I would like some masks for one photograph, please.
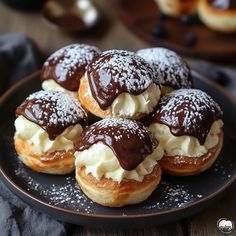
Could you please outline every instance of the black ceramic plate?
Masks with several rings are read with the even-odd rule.
[[[235,156],[236,130],[236,107],[235,102],[231,99],[217,86],[208,81],[203,79],[200,75],[193,73],[195,86],[209,93],[221,106],[224,112],[224,132],[225,132],[223,149],[219,157],[214,166],[204,173],[191,177],[171,177],[164,174],[160,185],[147,201],[137,205],[124,207],[118,209],[99,206],[91,201],[84,195],[76,184],[73,175],[63,176],[55,176],[36,173],[27,168],[18,161],[17,156],[15,152],[13,143],[15,111],[16,107],[25,99],[27,95],[39,89],[40,85],[37,72],[19,83],[2,96],[0,100],[0,126],[1,130],[0,143],[0,170],[2,178],[11,190],[29,204],[51,215],[57,219],[68,222],[82,225],[105,226],[141,226],[154,224],[158,224],[186,217],[199,211],[207,206],[220,196],[236,179],[236,160]]]

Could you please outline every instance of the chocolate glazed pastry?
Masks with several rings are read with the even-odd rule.
[[[20,159],[25,165],[34,170],[39,172],[51,174],[66,174],[72,172],[74,169],[74,143],[78,138],[83,129],[80,123],[86,121],[88,116],[77,100],[63,92],[57,91],[39,91],[29,96],[16,110],[17,118],[15,122],[16,131],[15,132],[14,139],[15,147]]]
[[[236,1],[234,0],[219,0],[221,1],[217,0],[208,0],[208,2],[212,7],[222,9],[236,9]]]
[[[199,140],[200,144],[204,144],[206,137],[209,132],[212,125],[215,120],[222,118],[222,112],[218,104],[214,102],[212,98],[205,93],[199,90],[193,89],[185,90],[187,89],[181,89],[166,96],[162,98],[159,104],[158,104],[156,113],[153,115],[152,120],[154,122],[161,123],[167,125],[170,129],[171,133],[176,136],[188,135],[196,137]]]
[[[162,86],[162,95],[164,95],[168,92],[172,91],[176,89],[185,88],[192,88],[193,84],[190,69],[186,62],[177,54],[175,52],[165,48],[158,47],[154,48],[149,48],[138,50],[135,54],[141,57],[149,63],[153,67],[154,75],[155,79],[159,81]]]
[[[116,97],[123,92],[127,92],[136,95],[140,94],[146,90],[148,86],[153,83],[153,78],[151,69],[145,61],[135,57],[133,53],[125,51],[118,51],[114,50],[112,51],[108,51],[104,53],[98,58],[88,66],[88,70],[87,74],[90,87],[93,96],[99,105],[101,109],[105,110],[109,106],[110,106]]]
[[[94,201],[104,206],[119,207],[129,204],[136,204],[143,201],[148,198],[153,191],[157,186],[161,177],[161,170],[157,161],[162,158],[163,152],[158,143],[150,134],[150,131],[140,123],[130,120],[121,118],[103,119],[102,120],[85,129],[77,142],[75,155],[76,159],[75,163],[76,167],[76,179],[85,194]]]
[[[57,91],[40,91],[31,95],[17,108],[16,113],[17,116],[23,115],[22,116],[38,125],[48,133],[50,140],[53,140],[67,128],[68,126],[77,124],[81,121],[86,121],[87,117],[85,110],[81,107],[79,103],[69,97],[61,92]],[[70,103],[69,111],[66,106]]]
[[[157,147],[158,143],[155,139],[151,140],[151,139],[148,129],[140,123],[133,122],[124,120],[118,120],[115,122],[112,120],[108,120],[104,121],[98,122],[87,128],[83,131],[80,137],[76,147],[77,151],[82,151],[87,149],[94,144],[98,142],[102,142],[111,148],[118,159],[120,164],[123,169],[128,170],[133,170],[143,161],[145,157],[152,153],[153,149]]]
[[[50,56],[45,63],[41,71],[41,80],[43,81],[52,79],[62,87],[70,91],[78,91],[80,79],[84,74],[88,65],[92,60],[93,58],[97,56],[101,53],[99,49],[93,46],[88,45],[84,44],[73,44],[65,47],[57,51]]]
[[[97,116],[104,118],[120,117],[125,118],[129,118],[137,120],[145,116],[151,112],[157,104],[160,97],[160,87],[157,80],[154,81],[153,70],[151,66],[140,57],[131,52],[120,50],[109,50],[111,51],[106,51],[96,58],[89,64],[87,72],[81,80],[79,91],[79,100],[84,107]]]
[[[217,157],[222,147],[223,139],[223,132],[222,128],[223,124],[221,120],[222,116],[222,112],[219,106],[211,97],[201,90],[193,89],[179,89],[163,97],[157,107],[156,111],[152,116],[150,128],[154,135],[160,142],[165,152],[165,154],[160,163],[165,171],[174,175],[189,175],[199,173],[209,168],[213,163]]]
[[[210,28],[214,30],[222,32],[231,33],[236,32],[236,4],[235,0],[201,0],[199,3],[198,12],[201,19],[203,23],[204,23]]]

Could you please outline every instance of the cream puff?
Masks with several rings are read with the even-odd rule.
[[[76,99],[66,93],[59,91],[40,91],[30,95],[26,99],[16,110],[17,119],[15,121],[15,133],[14,138],[15,148],[20,160],[27,166],[33,170],[44,173],[53,174],[66,174],[71,172],[75,169],[74,162],[74,144],[83,130],[81,124],[83,122],[87,119],[87,114]]]
[[[169,16],[173,16],[175,17],[188,14],[192,14],[196,13],[197,8],[199,0],[155,0],[155,1],[158,6],[160,10],[160,11]]]
[[[154,73],[154,78],[160,81],[161,87],[161,92],[162,96],[176,89],[185,88],[190,88],[193,86],[190,68],[188,66],[186,62],[177,54],[175,52],[165,48],[158,47],[154,48],[149,48],[138,50],[135,54],[141,57],[152,66]]]
[[[210,28],[217,31],[224,32],[236,32],[236,1],[234,0],[200,0],[199,6],[198,9],[198,13],[202,22],[208,26]]]
[[[130,204],[137,204],[147,199],[156,188],[161,178],[161,170],[158,162],[162,157],[163,151],[155,138],[152,137],[149,130],[145,126],[138,122],[122,118],[111,118],[102,120],[85,129],[82,133],[76,145],[75,159],[76,173],[76,179],[81,188],[86,195],[95,202],[102,205],[112,207],[119,207]]]
[[[77,96],[80,80],[83,76],[86,70],[88,65],[94,57],[98,56],[102,52],[98,48],[85,44],[73,44],[62,48],[51,55],[46,61],[43,66],[41,70],[40,78],[42,82],[42,88],[45,90],[49,90],[62,91],[67,93],[77,98]]]
[[[149,114],[158,103],[160,96],[160,88],[158,83],[154,80],[152,67],[140,57],[134,55],[134,53],[122,50],[111,50],[104,52],[94,59],[89,65],[86,73],[80,82],[79,93],[79,99],[81,103],[88,111],[101,118],[109,118],[116,117],[129,118],[137,120]]]
[[[180,176],[194,175],[202,172],[211,167],[221,150],[223,142],[222,116],[222,112],[219,106],[211,97],[201,90],[193,89],[181,89],[172,92],[161,99],[156,111],[153,115],[151,121],[149,128],[152,133],[160,143],[161,146],[164,150],[164,155],[160,163],[163,170],[168,173],[173,175]]]

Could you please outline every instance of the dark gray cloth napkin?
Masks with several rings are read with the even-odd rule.
[[[33,209],[22,201],[10,191],[0,179],[0,236],[7,236],[58,236],[67,235],[67,230],[69,225],[55,220],[49,216]],[[42,65],[44,57],[32,40],[22,33],[11,33],[1,36],[0,37],[0,97],[5,90],[18,81],[26,76],[39,69]]]

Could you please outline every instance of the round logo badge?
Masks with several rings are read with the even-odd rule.
[[[234,225],[233,221],[230,220],[226,218],[222,218],[218,220],[217,223],[217,227],[222,233],[227,234],[231,233],[234,229]]]

